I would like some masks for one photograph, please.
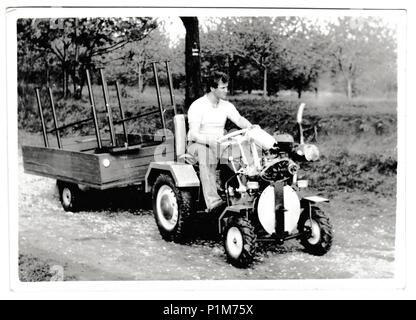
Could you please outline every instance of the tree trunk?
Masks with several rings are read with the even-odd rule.
[[[84,83],[82,80],[79,88],[79,93],[81,98],[82,96],[82,92],[84,87]]]
[[[185,111],[186,113],[191,103],[204,94],[201,85],[201,72],[200,51],[199,28],[198,17],[180,17],[183,23],[186,30],[185,45],[185,67],[186,81],[185,104]]]
[[[81,99],[82,96],[81,91],[81,81],[82,83],[81,76],[81,69],[78,65],[77,67],[74,66],[73,70],[72,68],[71,76],[73,87],[73,95],[75,99]]]
[[[65,78],[66,90],[65,88],[66,92],[66,97],[68,97],[70,93],[69,86],[69,73],[66,69],[65,74],[66,80]]]
[[[71,76],[72,80],[73,92],[75,93],[75,97],[76,97],[77,83],[75,73],[76,75],[76,71],[73,71]]]
[[[78,20],[79,19],[75,18],[75,37],[74,41],[75,45],[75,53],[73,77],[73,90],[75,99],[81,99],[82,95],[81,78],[81,73],[79,60],[79,56],[78,35]]]
[[[235,87],[236,69],[234,64],[234,60],[232,57],[228,57],[229,73],[229,92],[232,97],[235,93]]]
[[[67,98],[67,79],[66,70],[65,63],[62,68],[63,84],[62,83],[63,91],[63,97],[64,99]]]
[[[65,99],[67,98],[68,90],[67,77],[67,73],[66,66],[67,68],[66,61],[66,54],[67,50],[66,49],[66,45],[64,45],[63,50],[62,68],[63,78],[63,98]]]
[[[351,79],[347,79],[347,94],[348,100],[351,100],[352,98],[352,81]]]
[[[144,89],[142,75],[142,67],[140,61],[138,63],[138,84],[139,96],[140,96],[142,92],[143,94]]]
[[[263,98],[266,98],[267,96],[267,67],[265,66],[263,66],[264,68],[263,90]]]
[[[48,87],[50,87],[50,69],[49,67],[47,58],[45,58],[45,69],[46,85]]]

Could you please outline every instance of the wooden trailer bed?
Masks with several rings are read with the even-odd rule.
[[[150,162],[155,161],[155,156],[160,157],[169,157],[173,159],[174,150],[173,141],[168,140],[162,144],[160,141],[148,142],[134,146],[129,149],[115,149],[110,152],[105,152],[95,153],[96,142],[94,138],[88,138],[82,139],[78,138],[74,139],[63,140],[63,149],[52,146],[47,147],[35,146],[22,146],[23,163],[25,172],[68,182],[72,182],[102,190],[111,188],[135,185],[144,185],[144,178]],[[106,161],[109,165],[105,166]]]

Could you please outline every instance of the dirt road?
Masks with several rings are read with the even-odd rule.
[[[155,224],[151,211],[143,204],[137,203],[135,210],[129,210],[117,204],[117,195],[99,194],[94,208],[76,213],[65,212],[60,205],[54,180],[23,173],[22,160],[19,155],[19,253],[34,256],[53,265],[63,266],[66,278],[80,280],[169,280],[226,279],[343,279],[390,278],[394,276],[395,213],[395,199],[378,197],[371,193],[361,194],[357,192],[333,194],[330,203],[323,206],[324,211],[329,212],[334,229],[335,239],[332,250],[324,257],[315,257],[304,252],[298,242],[294,240],[277,247],[263,247],[256,262],[253,267],[245,270],[236,269],[227,263],[221,242],[208,233],[203,237],[185,245],[169,243],[161,239]],[[104,207],[99,205],[104,201]]]

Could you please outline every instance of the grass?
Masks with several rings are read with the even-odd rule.
[[[68,276],[63,273],[59,274],[60,270],[64,271],[64,267],[55,265],[52,265],[49,261],[45,261],[34,256],[30,254],[19,254],[18,262],[19,266],[19,280],[22,282],[37,282],[60,281],[73,281],[77,279],[73,276]]]
[[[380,136],[370,134],[362,136],[352,135],[353,136],[343,135],[336,135],[326,136],[318,140],[318,144],[323,155],[324,154],[336,154],[342,152],[348,151],[348,153],[353,155],[364,154],[379,154],[385,157],[390,157],[397,158],[397,135],[395,132],[391,134]]]
[[[306,104],[305,112],[319,116],[326,115],[336,115],[340,114],[345,115],[366,114],[370,115],[377,114],[396,114],[397,99],[394,97],[356,97],[349,101],[343,94],[328,92],[320,92],[318,96],[312,93],[304,93],[300,99],[297,98],[297,94],[292,91],[281,91],[278,96],[272,96],[265,99],[258,92],[250,95],[246,93],[241,93],[230,98],[238,108],[240,104],[245,105],[247,101],[251,101],[254,107],[260,104],[288,104],[292,106],[292,110],[296,113],[297,108],[302,102]]]

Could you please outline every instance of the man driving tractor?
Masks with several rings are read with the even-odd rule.
[[[302,132],[302,115],[305,104],[300,105],[297,114],[297,121],[300,133],[300,144],[295,143],[293,136],[286,134],[270,134],[242,117],[233,105],[226,100],[228,78],[225,74],[214,72],[209,79],[207,93],[192,104],[188,112],[189,134],[185,140],[186,118],[182,113],[174,116],[176,161],[157,161],[150,163],[146,176],[147,190],[151,188],[153,210],[157,226],[162,237],[167,241],[182,243],[187,239],[193,226],[191,219],[192,214],[203,211],[200,201],[202,192],[210,221],[216,223],[217,232],[224,238],[224,248],[229,262],[236,267],[247,267],[253,262],[256,254],[256,243],[260,241],[272,241],[279,244],[291,239],[299,239],[307,252],[316,255],[323,255],[328,252],[332,244],[332,227],[326,214],[316,205],[330,200],[319,196],[309,196],[303,197],[298,194],[299,188],[307,188],[307,180],[298,180],[298,161],[316,161],[319,157],[319,152],[315,145],[305,144]],[[226,133],[224,129],[227,119],[242,129]],[[217,180],[223,190],[217,190]],[[199,169],[192,165],[199,161]],[[218,162],[222,167],[217,171]],[[189,145],[185,148],[186,139]]]
[[[188,153],[194,156],[197,160],[199,164],[201,184],[206,205],[209,212],[219,212],[227,205],[218,194],[216,180],[216,168],[218,163],[219,153],[217,140],[223,136],[225,124],[227,119],[231,120],[234,124],[243,129],[252,127],[252,125],[248,120],[241,116],[233,104],[225,100],[228,88],[228,76],[221,72],[213,72],[208,79],[207,93],[192,103],[188,111],[188,117],[189,127],[188,138],[189,144],[188,149]]]

